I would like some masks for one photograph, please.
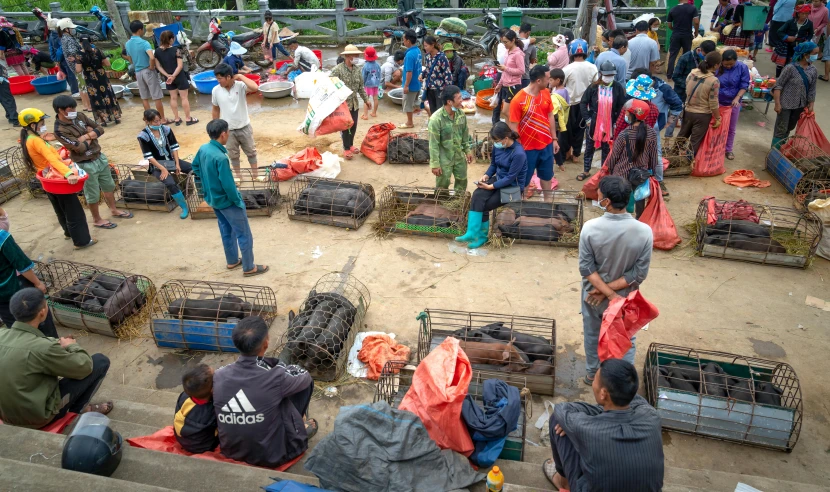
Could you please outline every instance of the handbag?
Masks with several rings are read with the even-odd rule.
[[[500,195],[500,200],[502,204],[517,202],[522,200],[521,190],[519,186],[511,186],[499,189]]]

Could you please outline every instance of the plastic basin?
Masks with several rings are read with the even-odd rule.
[[[322,68],[322,51],[320,50],[313,50],[311,51],[315,54],[319,61],[319,68]]]
[[[44,178],[42,174],[43,170],[37,172],[36,177],[41,183],[44,191],[54,194],[72,194],[80,192],[83,188],[85,182],[89,176],[85,174],[81,176],[77,183],[71,184],[65,179],[58,179],[56,180]]]
[[[288,64],[293,62],[293,60],[280,60],[282,61],[277,61],[275,65],[276,70],[278,71],[283,65]]]
[[[128,66],[128,65],[125,59],[121,58],[113,61],[112,61],[111,65],[111,69],[114,71],[123,71],[127,70]]]
[[[59,93],[65,91],[67,88],[67,84],[66,80],[58,80],[57,76],[53,75],[48,75],[50,76],[40,77],[31,81],[31,84],[39,95],[50,95]]]
[[[31,82],[37,77],[30,75],[19,76],[9,77],[10,90],[12,95],[20,95],[30,93],[35,90]]]
[[[261,81],[261,76],[258,74],[254,73],[250,73],[248,74],[244,74],[245,77],[257,83],[257,85],[260,85]]]
[[[204,72],[196,74],[191,77],[193,82],[196,86],[197,91],[203,94],[211,94],[214,87],[218,86],[218,81],[212,71]]]
[[[487,89],[483,89],[477,92],[475,98],[476,106],[483,109],[491,109],[490,102],[486,99],[492,96],[496,91],[492,88]]]

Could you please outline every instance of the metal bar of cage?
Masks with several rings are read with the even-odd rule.
[[[148,173],[145,168],[138,166],[131,167],[124,165],[117,165],[117,170],[119,177],[118,187],[120,196],[116,203],[120,207],[136,210],[144,210],[164,212],[170,212],[178,207],[166,187],[154,176]],[[187,176],[183,175],[179,182],[186,186]]]
[[[691,175],[694,164],[694,156],[689,139],[680,137],[663,137],[661,142],[662,144],[662,157],[669,161],[669,165],[663,172],[663,177],[679,177]]]
[[[455,190],[391,185],[382,190],[378,205],[378,226],[385,231],[409,235],[451,238],[465,233],[471,194],[467,192],[460,196]],[[447,213],[448,217],[444,218],[430,217],[415,213],[420,209],[425,211],[428,207],[432,212]]]
[[[271,179],[271,169],[268,165],[255,170],[249,169],[241,169],[235,182],[245,205],[246,213],[249,217],[256,216],[265,216],[270,217],[280,206],[280,190],[277,182]],[[211,206],[206,202],[200,179],[195,173],[191,173],[188,179],[186,189],[184,190],[190,218],[194,220],[215,218],[216,214]]]
[[[409,131],[397,132],[391,132],[388,147],[388,162],[391,164],[429,164],[429,143],[427,130],[415,130],[413,129]],[[421,159],[416,159],[416,149],[424,157]]]
[[[794,193],[797,184],[806,172],[823,167],[830,166],[830,156],[806,137],[795,135],[784,140],[778,148],[772,147],[768,153],[765,162],[766,168],[786,189],[790,194]]]
[[[491,236],[506,238],[512,243],[521,243],[563,247],[578,247],[580,230],[583,224],[584,202],[579,191],[558,190],[540,191],[529,198],[525,197],[522,201],[506,204],[493,211],[490,222]]]
[[[288,200],[291,205],[288,210],[289,219],[334,226],[355,230],[362,226],[375,207],[375,193],[373,187],[369,184],[358,182],[333,179],[300,176],[293,181],[288,193]]]
[[[491,159],[493,144],[492,140],[489,134],[491,130],[473,130],[473,138],[472,142],[474,155],[477,161],[489,163]]]
[[[21,193],[26,186],[26,180],[28,173],[22,159],[22,151],[20,146],[15,146],[0,151],[0,203],[5,203]]]

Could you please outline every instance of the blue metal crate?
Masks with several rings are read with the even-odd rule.
[[[792,195],[798,182],[803,177],[803,172],[794,166],[790,160],[785,157],[779,149],[772,148],[767,155],[766,160],[766,168],[785,188]]]
[[[157,346],[190,350],[203,351],[230,352],[239,353],[234,346],[231,338],[232,332],[238,321],[219,323],[221,322],[168,319],[152,319],[153,333]]]

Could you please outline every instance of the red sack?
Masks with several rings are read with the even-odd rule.
[[[653,176],[650,180],[650,196],[642,214],[639,218],[640,221],[649,225],[653,232],[653,247],[657,249],[666,250],[670,250],[682,242],[671,216],[664,202],[659,184]]]
[[[609,174],[607,168],[604,164],[597,173],[586,181],[582,188],[582,192],[588,200],[598,200],[598,189],[600,181]]]
[[[369,129],[361,145],[361,153],[368,158],[377,164],[383,164],[387,158],[387,149],[390,138],[390,132],[397,127],[392,123],[383,123],[374,125]]]
[[[468,457],[474,451],[474,446],[461,415],[462,405],[467,394],[472,375],[471,365],[467,356],[460,348],[458,339],[447,337],[441,344],[430,352],[418,365],[413,377],[411,386],[399,406],[399,410],[407,410],[417,415],[423,423],[431,439],[435,441],[440,448],[454,450]]]
[[[819,153],[814,150],[816,146],[826,153],[830,153],[830,143],[827,139],[815,120],[815,113],[808,110],[804,109],[801,114],[796,127],[795,136],[805,137],[809,143],[810,141],[815,147],[808,145],[802,145],[803,149],[799,149],[801,152],[795,152],[796,158],[814,158],[819,156]],[[787,149],[793,145],[794,140],[790,140],[780,148],[783,154],[788,155]]]
[[[718,128],[714,129],[710,126],[695,156],[694,166],[691,174],[692,176],[703,177],[719,175],[725,173],[724,159],[725,161],[725,148],[730,122],[732,110],[732,106],[721,106],[719,109],[721,117],[721,124]]]
[[[710,196],[702,198],[707,201],[707,225],[714,225],[719,219],[730,220],[747,220],[755,223],[759,223],[759,218],[753,206],[749,203],[743,200],[733,201],[718,203],[716,199]]]
[[[352,127],[354,123],[347,103],[344,102],[333,112],[322,121],[315,133],[315,136],[324,135],[347,130]]]
[[[297,175],[307,173],[315,170],[322,165],[322,156],[316,148],[312,147],[307,148],[280,162],[288,165],[288,168],[282,169],[273,169],[271,173],[271,181],[285,181],[292,178]]]
[[[611,301],[603,316],[598,344],[598,354],[600,361],[615,358],[622,358],[632,346],[630,339],[643,327],[659,315],[658,309],[643,297],[639,290],[634,290],[626,297],[620,297]]]

